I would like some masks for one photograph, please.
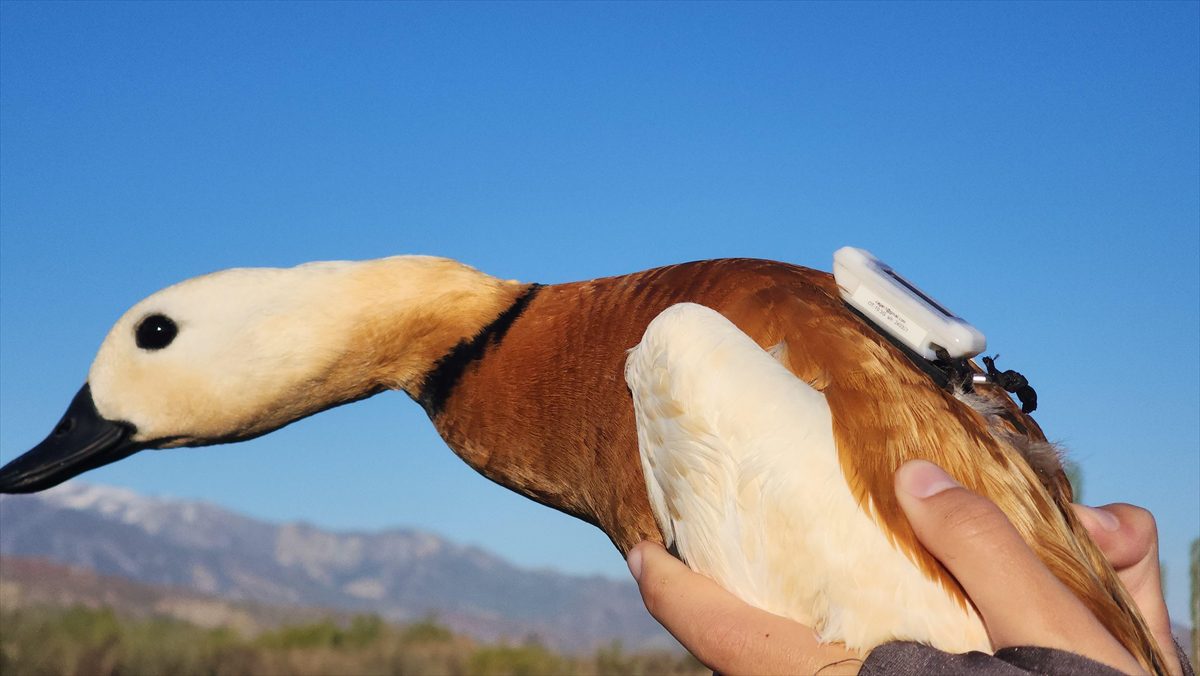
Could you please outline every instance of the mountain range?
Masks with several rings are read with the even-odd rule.
[[[598,576],[585,577],[521,568],[479,548],[457,544],[430,533],[403,528],[374,532],[335,532],[300,523],[273,524],[257,520],[206,503],[145,497],[124,489],[71,482],[36,495],[0,496],[0,555],[37,559],[113,577],[186,591],[204,598],[307,609],[325,608],[348,613],[372,612],[399,623],[433,616],[456,631],[484,640],[519,640],[533,634],[553,649],[583,651],[617,640],[630,649],[662,648],[677,645],[646,612],[634,584]],[[2,564],[11,571],[20,564],[8,558]]]
[[[559,651],[584,652],[617,640],[630,650],[683,649],[648,615],[632,582],[520,568],[488,552],[418,530],[394,529],[377,532],[335,532],[300,523],[273,524],[247,517],[207,503],[146,497],[124,489],[71,482],[36,495],[0,496],[0,602],[5,608],[32,604],[110,606],[134,615],[162,614],[205,626],[226,625],[248,634],[287,623],[307,622],[329,615],[343,619],[353,613],[375,613],[397,623],[434,617],[455,631],[486,641],[524,639],[532,635]],[[1173,628],[1181,645],[1189,646],[1190,629],[1178,624]]]

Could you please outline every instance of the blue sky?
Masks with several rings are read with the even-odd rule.
[[[549,283],[620,273],[697,258],[756,255],[830,269],[832,251],[845,244],[869,248],[985,332],[1001,366],[1025,372],[1041,395],[1037,421],[1084,466],[1087,502],[1127,501],[1150,507],[1159,517],[1173,615],[1185,619],[1187,545],[1200,531],[1200,7],[1197,3],[793,4],[148,4],[4,2],[0,15],[0,460],[10,460],[47,434],[80,384],[106,329],[130,304],[167,284],[216,269],[426,252],[458,258],[499,276]],[[409,524],[490,548],[522,564],[622,576],[625,565],[600,532],[508,493],[470,471],[443,446],[420,409],[400,394],[385,394],[240,445],[144,453],[86,478],[154,494],[205,499],[272,520],[300,519],[348,530]]]

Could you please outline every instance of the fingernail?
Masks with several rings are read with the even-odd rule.
[[[913,496],[922,499],[930,497],[951,488],[962,487],[956,481],[936,465],[924,460],[914,460],[906,463],[898,470],[896,479],[898,487]]]
[[[1103,529],[1110,532],[1118,530],[1120,526],[1120,522],[1116,516],[1106,510],[1080,505],[1086,518],[1090,517],[1093,520]]]
[[[636,580],[640,581],[640,578],[642,570],[642,550],[640,546],[635,546],[634,550],[631,550],[627,558],[627,564],[631,573]]]

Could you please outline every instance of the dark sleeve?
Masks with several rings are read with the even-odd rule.
[[[1181,663],[1182,667],[1183,676],[1195,676],[1194,665],[1190,659],[1188,654],[1183,648],[1176,637],[1175,647],[1177,656]],[[1200,659],[1200,655],[1198,655],[1196,659]]]
[[[1021,647],[1005,648],[992,655],[981,652],[954,654],[942,652],[926,645],[913,642],[892,642],[875,648],[864,661],[859,676],[894,676],[900,674],[922,674],[935,676],[967,674],[985,676],[1028,676],[1032,674],[1050,674],[1066,676],[1120,676],[1120,672],[1108,666],[1077,654],[1043,647]]]

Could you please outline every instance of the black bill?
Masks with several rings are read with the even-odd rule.
[[[128,423],[110,421],[100,416],[93,401],[89,385],[85,384],[73,399],[68,409],[51,434],[38,445],[0,469],[0,493],[31,493],[49,488],[80,474],[129,456],[146,447],[129,441],[136,429]]]

